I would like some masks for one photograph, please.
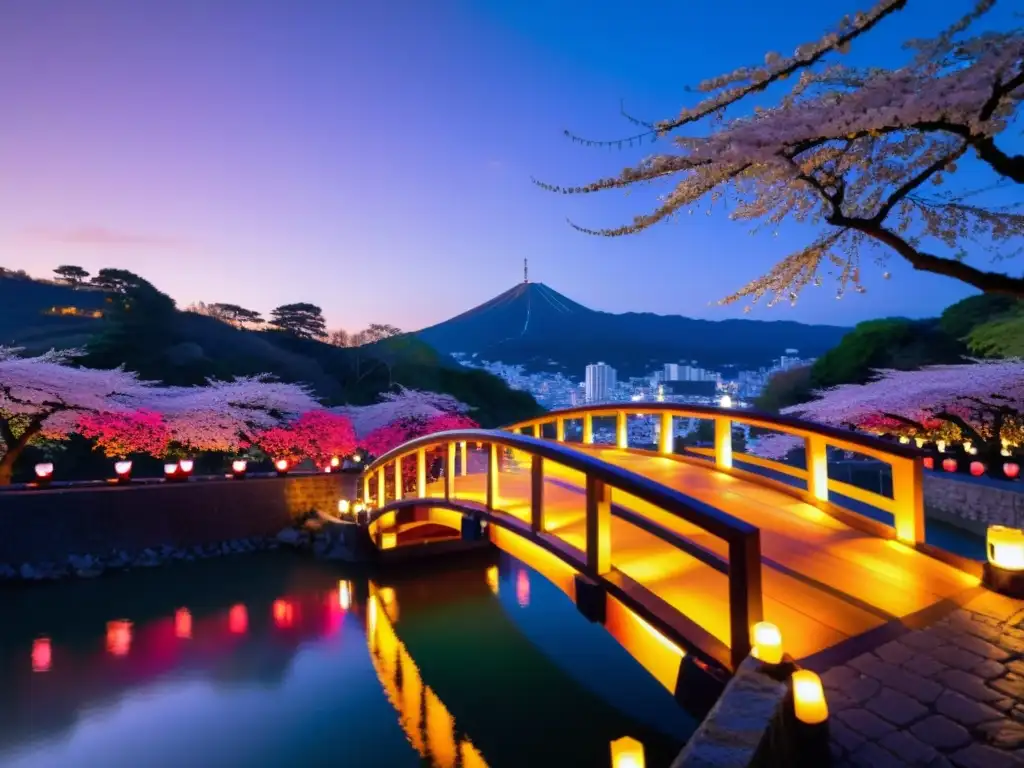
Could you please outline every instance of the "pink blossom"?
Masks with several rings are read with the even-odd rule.
[[[252,442],[270,457],[294,460],[308,457],[321,466],[327,465],[332,458],[350,455],[356,448],[355,433],[348,418],[325,410],[306,412],[290,425],[272,427],[255,434]]]
[[[114,458],[124,458],[131,454],[142,453],[158,457],[165,455],[171,438],[170,432],[161,414],[141,409],[136,411],[124,412],[106,412],[94,414],[84,414],[79,419],[78,430],[84,437],[94,439],[97,447],[103,451],[106,456]]]
[[[452,430],[478,428],[478,423],[465,415],[453,414],[441,414],[427,418],[404,418],[373,430],[360,441],[362,445],[371,455],[380,456],[408,441],[429,434]]]
[[[401,388],[397,393],[381,393],[381,402],[365,406],[347,406],[330,409],[335,413],[346,416],[350,419],[358,437],[363,438],[375,430],[395,422],[407,419],[426,419],[446,413],[467,413],[470,407],[449,395]]]

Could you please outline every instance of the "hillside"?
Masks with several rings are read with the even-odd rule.
[[[175,310],[167,297],[166,311],[157,307],[132,318],[132,325],[126,328],[103,292],[0,276],[0,344],[25,347],[32,354],[53,348],[88,347],[87,363],[101,368],[125,363],[145,377],[181,385],[200,383],[206,378],[271,373],[284,381],[308,383],[328,405],[373,403],[378,393],[396,385],[449,393],[478,409],[473,414],[484,426],[496,426],[533,415],[541,410],[529,395],[509,389],[498,377],[461,367],[447,355],[441,355],[411,334],[356,348],[341,348],[317,341],[300,339],[275,331],[242,330],[212,317]],[[49,314],[54,307],[77,307],[83,314]],[[92,317],[98,310],[104,317]]]
[[[641,375],[667,362],[696,360],[707,366],[734,364],[751,367],[767,364],[790,348],[798,349],[802,356],[818,356],[836,345],[849,329],[833,326],[807,325],[790,321],[706,320],[642,313],[613,314],[589,309],[542,284],[525,282],[474,308],[446,321],[419,331],[417,335],[437,350],[450,354],[459,352],[494,361],[523,365],[532,370],[560,370],[579,377],[586,364],[602,360],[617,368],[621,375]]]

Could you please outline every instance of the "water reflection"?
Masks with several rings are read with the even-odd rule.
[[[253,766],[332,765],[455,768],[608,764],[608,739],[632,734],[651,746],[648,767],[666,766],[682,742],[678,732],[665,736],[580,683],[578,670],[564,671],[562,656],[591,657],[581,676],[611,669],[628,669],[619,680],[633,680],[634,663],[592,652],[589,639],[605,633],[568,610],[582,624],[570,631],[551,618],[566,613],[565,596],[552,603],[548,582],[516,561],[479,562],[377,584],[307,561],[269,555],[171,567],[120,577],[4,591],[5,625],[0,637],[0,763],[7,768],[42,768],[52,766]],[[570,640],[561,648],[529,639],[531,622],[554,626]],[[518,625],[498,595],[506,592]]]

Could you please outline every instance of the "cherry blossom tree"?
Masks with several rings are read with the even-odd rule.
[[[22,357],[17,349],[0,347],[0,485],[10,484],[15,462],[32,441],[39,438],[62,438],[76,429],[81,417],[88,414],[126,412],[147,405],[154,390],[152,383],[140,381],[135,374],[122,369],[98,370],[72,366],[72,362],[80,353],[76,351],[51,352],[35,357]]]
[[[1024,436],[1024,360],[999,360],[960,365],[931,366],[915,371],[879,370],[877,379],[867,384],[848,384],[815,393],[819,399],[784,409],[783,413],[824,424],[857,428],[865,431],[931,439],[968,439],[989,452],[997,451],[1005,443],[1018,444]],[[779,458],[802,444],[798,439],[785,435],[772,435],[758,440],[754,452],[762,456]]]
[[[156,457],[164,456],[171,441],[171,433],[162,415],[154,411],[141,409],[136,411],[108,412],[82,415],[78,420],[77,431],[86,438],[93,439],[97,448],[101,450],[107,457],[123,459],[132,454],[146,454]]]
[[[464,414],[470,410],[469,406],[449,395],[408,389],[400,387],[397,392],[382,393],[380,402],[364,406],[347,406],[330,409],[335,413],[348,417],[361,441],[370,433],[386,425],[410,419],[417,420],[424,420],[445,414]]]
[[[332,458],[350,455],[356,450],[355,432],[348,417],[325,410],[318,410],[305,413],[289,425],[272,427],[255,434],[251,442],[270,457],[285,458],[292,461],[308,457],[319,466],[327,466]]]
[[[838,282],[838,298],[849,288],[862,292],[861,263],[866,255],[884,265],[893,253],[917,270],[948,276],[985,291],[1024,297],[1024,278],[967,264],[967,249],[1014,256],[1024,233],[1024,217],[1012,207],[998,207],[978,202],[995,187],[1024,183],[1024,155],[1012,155],[998,141],[1017,115],[1024,92],[1024,29],[967,33],[993,8],[996,0],[976,0],[971,10],[933,39],[908,41],[909,61],[894,69],[847,67],[833,58],[906,5],[906,0],[877,0],[869,10],[841,20],[835,29],[787,57],[769,52],[761,66],[744,67],[698,85],[707,97],[670,120],[643,124],[644,132],[616,142],[593,142],[568,134],[584,144],[630,144],[663,138],[680,128],[705,126],[704,135],[676,137],[674,152],[655,155],[613,177],[571,188],[537,182],[546,189],[569,194],[623,188],[642,182],[676,180],[655,210],[622,227],[595,230],[573,225],[582,232],[613,237],[636,233],[707,202],[707,212],[731,203],[731,218],[774,229],[787,219],[821,228],[807,246],[784,257],[767,273],[721,301],[727,304],[743,299],[793,302],[807,285],[820,285],[822,270],[830,270]],[[728,111],[795,75],[795,81],[773,107],[734,117]],[[982,165],[993,177],[990,185],[946,191],[944,185],[967,162]]]

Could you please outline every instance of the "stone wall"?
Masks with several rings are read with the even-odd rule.
[[[72,555],[103,555],[115,551],[134,553],[153,547],[193,547],[240,539],[271,536],[292,524],[294,518],[314,509],[336,515],[338,499],[354,497],[358,477],[345,473],[283,477],[251,477],[242,481],[227,479],[195,479],[189,482],[94,486],[69,486],[48,489],[11,490],[0,493],[0,563],[15,565],[23,563],[62,562]]]
[[[928,516],[932,517],[982,535],[989,524],[1001,524],[1013,527],[1024,527],[1024,490],[1017,484],[982,478],[973,478],[962,476],[947,476],[926,472],[924,480],[925,505]]]

